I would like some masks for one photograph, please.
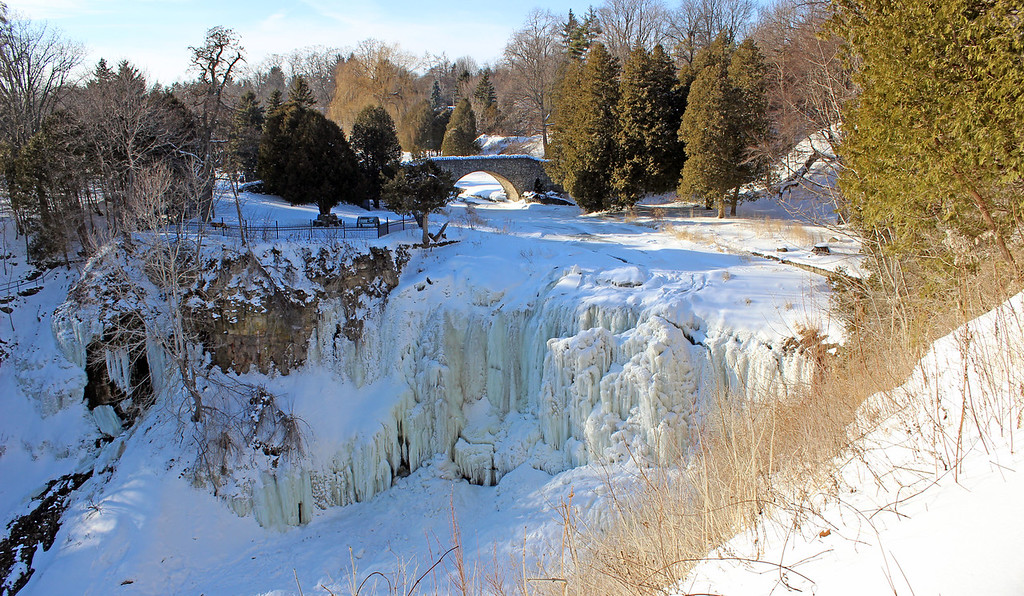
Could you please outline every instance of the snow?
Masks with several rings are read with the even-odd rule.
[[[540,135],[528,136],[515,136],[481,135],[477,140],[482,155],[512,154],[524,154],[543,159],[544,155],[543,143]]]
[[[758,525],[711,555],[679,586],[683,593],[805,593],[833,595],[874,593],[957,594],[1019,594],[1024,582],[1024,569],[1019,554],[1024,546],[1018,506],[1024,486],[1024,455],[1017,446],[1024,408],[1024,294],[1018,294],[1005,304],[936,342],[904,385],[889,395],[876,395],[864,405],[852,433],[867,431],[847,460],[839,461],[836,490],[821,490],[800,512],[802,519],[785,512]]]
[[[807,362],[782,348],[783,340],[809,327],[841,342],[841,330],[828,316],[828,287],[823,275],[751,254],[787,246],[786,258],[827,270],[858,271],[857,244],[835,225],[766,224],[763,214],[780,217],[779,200],[740,205],[740,219],[720,221],[672,198],[625,215],[581,216],[577,208],[491,200],[501,188],[487,176],[472,175],[462,179],[463,197],[431,221],[436,230],[447,220],[449,245],[413,253],[396,288],[381,309],[366,308],[363,339],[353,342],[334,333],[345,316],[340,304],[323,301],[306,365],[288,374],[231,373],[235,380],[263,385],[300,424],[303,454],[276,467],[240,470],[217,494],[190,482],[191,428],[180,420],[171,391],[133,428],[119,432],[107,412],[89,412],[80,400],[86,344],[103,329],[97,322],[60,315],[51,327],[50,315],[61,303],[79,271],[56,274],[37,295],[20,299],[0,337],[12,355],[0,366],[0,391],[6,416],[0,418],[0,512],[9,521],[49,479],[84,466],[99,471],[74,497],[54,547],[36,556],[36,574],[22,593],[299,593],[325,588],[339,594],[378,571],[407,588],[453,544],[452,524],[460,529],[464,557],[470,567],[532,566],[550,557],[560,545],[559,506],[570,499],[597,524],[607,515],[608,482],[627,482],[638,466],[666,459],[671,448],[690,445],[706,400],[725,388],[746,399],[808,378]],[[244,193],[240,198],[246,223],[308,223],[316,209],[289,206],[278,198]],[[310,280],[287,275],[302,247],[284,246],[278,263],[264,263],[274,283],[313,295]],[[419,241],[418,229],[349,243],[354,254],[372,245],[393,248]],[[422,592],[449,593],[452,564],[447,560],[419,586]],[[107,367],[115,381],[127,386],[123,354],[107,353]],[[209,241],[211,251],[235,251],[237,243],[228,238]],[[813,244],[832,238],[833,256],[812,255]],[[367,211],[341,205],[333,211],[348,222]],[[973,481],[971,451],[957,480],[964,486]],[[233,203],[217,206],[226,223],[238,223]],[[979,470],[974,491],[1001,485]],[[12,279],[28,275],[22,256],[7,270]],[[162,353],[148,345],[150,367],[162,371]],[[383,593],[388,589],[377,575],[362,593]],[[259,243],[252,252],[267,257],[272,244]],[[993,491],[992,511],[1009,503]],[[117,436],[97,447],[101,432]],[[4,240],[14,246],[8,220]],[[1012,469],[1016,456],[998,462]],[[392,212],[370,213],[397,220]]]

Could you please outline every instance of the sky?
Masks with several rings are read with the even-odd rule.
[[[417,56],[446,54],[450,59],[471,55],[480,65],[497,62],[511,33],[523,24],[529,11],[539,7],[564,16],[570,8],[579,14],[596,2],[560,0],[538,4],[514,2],[454,2],[443,5],[421,0],[301,0],[295,1],[239,0],[6,0],[9,11],[59,30],[65,38],[81,43],[86,51],[85,64],[90,70],[101,57],[114,65],[125,58],[148,74],[151,81],[166,84],[191,78],[188,71],[189,47],[202,44],[207,29],[219,25],[233,29],[240,37],[250,66],[257,65],[270,54],[286,54],[295,49],[316,46],[350,49],[369,37],[400,44],[403,49]]]

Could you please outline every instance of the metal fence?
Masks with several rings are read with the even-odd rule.
[[[348,224],[329,226],[314,225],[313,223],[297,225],[245,225],[241,226],[219,222],[202,223],[198,222],[186,222],[185,232],[241,238],[243,231],[246,239],[257,242],[290,241],[319,242],[334,242],[339,240],[380,238],[391,233],[418,227],[416,220],[406,218],[398,220],[383,219],[377,226],[359,226]]]

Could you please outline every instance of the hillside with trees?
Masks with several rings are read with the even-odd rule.
[[[0,573],[0,594],[136,591],[143,593],[389,593],[658,594],[913,591],[915,587],[1012,594],[1020,585],[1018,503],[1024,459],[1016,444],[1024,419],[1024,20],[1020,0],[603,0],[585,11],[522,10],[490,58],[410,52],[415,26],[401,39],[344,39],[276,54],[255,54],[239,31],[219,24],[179,44],[188,68],[172,85],[157,84],[135,60],[85,62],[85,47],[0,5],[0,298]],[[534,148],[544,157],[477,155]],[[456,182],[444,167],[477,169]],[[523,201],[501,200],[524,183]]]

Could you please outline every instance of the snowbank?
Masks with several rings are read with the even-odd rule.
[[[837,488],[815,496],[798,517],[788,512],[739,536],[697,568],[680,586],[683,593],[785,593],[797,591],[831,595],[876,593],[957,594],[1019,594],[1024,578],[1019,554],[1024,548],[1024,529],[1020,514],[1020,495],[1024,493],[1024,454],[1019,449],[1024,393],[1024,293],[936,342],[903,386],[888,394],[876,395],[863,405],[851,434],[867,433],[839,469]]]

